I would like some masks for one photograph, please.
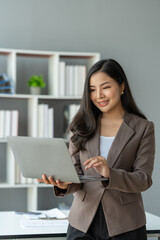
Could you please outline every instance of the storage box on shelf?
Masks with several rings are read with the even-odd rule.
[[[73,117],[73,111],[76,111],[76,107],[74,104],[79,105],[81,100],[82,92],[86,74],[91,66],[101,58],[99,53],[62,52],[44,51],[16,50],[17,49],[0,49],[0,74],[4,73],[13,81],[15,94],[0,94],[0,110],[9,111],[17,110],[19,116],[18,123],[18,136],[49,137],[63,137],[69,120],[69,112]],[[6,170],[5,180],[0,178],[0,189],[20,189],[22,188],[27,189],[27,206],[25,206],[25,210],[35,210],[39,208],[38,194],[39,190],[50,186],[42,184],[36,183],[30,180],[25,181],[19,176],[19,172],[12,153],[7,144],[5,138],[0,138],[0,148],[5,149],[0,152],[0,168],[3,161],[4,173]],[[46,83],[46,88],[43,90],[41,95],[30,95],[29,88],[27,85],[27,81],[33,74],[43,75]]]

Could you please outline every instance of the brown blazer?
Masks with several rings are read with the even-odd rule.
[[[152,181],[151,177],[153,169],[155,149],[155,144],[154,127],[153,123],[132,114],[125,112],[123,121],[110,149],[107,160],[110,170],[110,177],[109,181],[103,182],[91,182],[80,184],[71,184],[65,194],[56,187],[54,189],[56,196],[64,196],[73,192],[74,198],[69,216],[69,221],[72,226],[86,233],[93,219],[99,204],[101,200],[110,237],[129,231],[136,229],[146,224],[146,221],[141,192],[147,190],[152,185]],[[83,164],[88,158],[99,156],[100,128],[100,123],[93,138],[88,141],[86,145],[86,150],[81,151],[72,158],[78,173],[86,175],[101,176],[92,168],[85,171]],[[72,143],[70,143],[70,154],[72,154],[74,147]]]

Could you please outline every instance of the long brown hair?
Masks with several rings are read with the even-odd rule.
[[[122,68],[119,63],[112,59],[105,59],[99,61],[93,65],[87,75],[87,77],[85,83],[84,90],[79,111],[78,112],[73,119],[69,127],[69,129],[73,134],[71,138],[76,150],[75,150],[74,154],[81,150],[85,149],[85,144],[95,133],[97,126],[97,120],[99,117],[101,113],[101,111],[94,105],[90,99],[89,88],[90,77],[96,72],[103,72],[105,73],[116,81],[121,87],[122,83],[124,83],[125,88],[124,93],[121,97],[122,105],[125,111],[132,113],[141,117],[142,118],[146,119],[145,115],[140,111],[135,102],[132,95],[127,78]]]

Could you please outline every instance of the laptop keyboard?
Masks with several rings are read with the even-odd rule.
[[[107,178],[97,177],[86,175],[78,175],[79,178],[81,182],[97,181],[105,181],[109,179]]]

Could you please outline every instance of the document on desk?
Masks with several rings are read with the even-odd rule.
[[[66,226],[67,228],[68,224],[68,220],[31,220],[23,219],[25,220],[20,220],[20,222],[21,226],[26,227],[63,227],[63,226],[65,227]]]
[[[38,215],[34,214],[30,215],[24,214],[20,221],[21,226],[26,227],[49,227],[68,226],[68,221],[66,215],[62,213],[63,212],[58,209],[59,208],[55,208],[50,210],[45,210],[39,211],[37,211],[42,213]]]

